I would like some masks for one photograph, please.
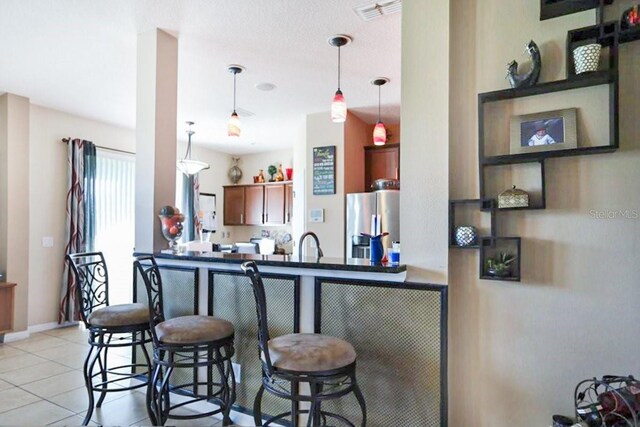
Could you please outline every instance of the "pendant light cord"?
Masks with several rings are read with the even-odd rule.
[[[339,45],[338,48],[338,90],[340,90],[340,82],[341,84],[340,77],[341,58],[340,54],[341,52],[341,48]]]
[[[236,82],[237,72],[234,72],[234,82],[233,101],[233,113],[236,113]]]
[[[378,114],[378,122],[380,122],[381,112],[381,85],[378,85],[379,91],[379,97]]]

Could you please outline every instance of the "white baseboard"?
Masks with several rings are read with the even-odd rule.
[[[60,324],[56,322],[50,322],[48,323],[40,324],[29,326],[27,330],[15,332],[7,333],[5,334],[3,339],[0,339],[0,342],[8,343],[9,342],[13,342],[29,338],[32,333],[36,333],[54,329],[61,328],[78,325],[79,322],[67,322]]]

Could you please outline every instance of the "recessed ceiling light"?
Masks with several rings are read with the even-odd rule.
[[[257,90],[264,91],[271,91],[275,89],[276,87],[276,85],[271,83],[265,82],[261,83],[259,83],[255,85],[255,87]]]

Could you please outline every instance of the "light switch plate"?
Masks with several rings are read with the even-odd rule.
[[[54,245],[54,240],[52,236],[46,236],[42,237],[42,247],[48,248],[52,248]]]
[[[316,209],[310,209],[309,214],[309,221],[312,222],[319,223],[323,223],[324,221],[324,209],[320,208]]]

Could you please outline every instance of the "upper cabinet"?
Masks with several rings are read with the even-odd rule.
[[[387,144],[383,146],[369,146],[365,147],[365,191],[371,191],[371,185],[378,179],[399,179],[400,173],[400,144]]]
[[[224,225],[282,225],[290,222],[292,203],[288,198],[290,192],[292,197],[292,183],[269,183],[267,184],[245,185],[224,186],[224,216],[223,221]]]

